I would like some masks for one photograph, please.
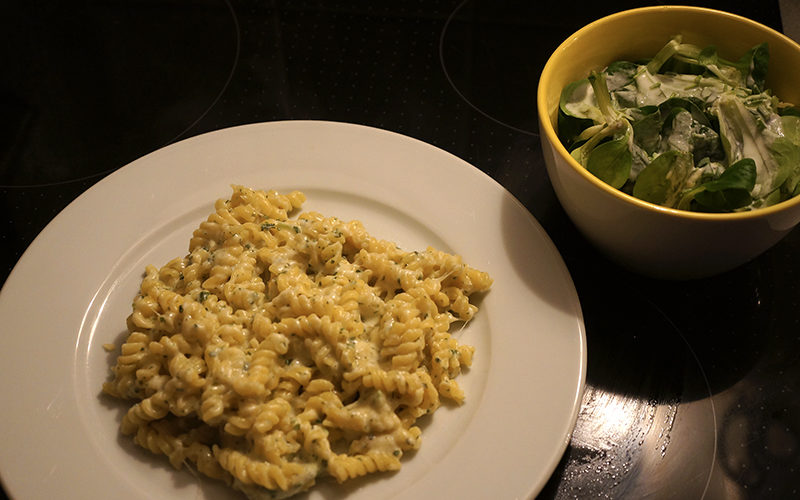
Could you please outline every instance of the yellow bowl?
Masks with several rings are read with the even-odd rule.
[[[800,105],[800,45],[780,33],[754,21],[733,14],[705,8],[681,6],[658,6],[628,10],[602,18],[584,27],[565,40],[550,57],[541,74],[537,97],[540,137],[548,174],[560,203],[576,226],[599,250],[624,267],[647,276],[670,279],[687,279],[711,276],[734,268],[751,260],[775,244],[800,222],[800,196],[767,208],[747,212],[723,214],[697,213],[666,208],[637,199],[609,186],[594,176],[572,158],[557,136],[557,113],[561,89],[570,82],[586,77],[592,69],[601,69],[616,60],[652,57],[673,35],[682,34],[684,41],[702,46],[714,45],[722,57],[735,60],[758,43],[768,42],[770,55],[767,86],[784,101]]]

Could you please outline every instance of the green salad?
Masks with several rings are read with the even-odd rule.
[[[558,116],[559,138],[574,158],[590,172],[611,186],[640,199],[667,207],[700,212],[727,212],[751,210],[779,203],[800,193],[800,111],[792,105],[782,102],[764,86],[769,56],[767,43],[754,47],[736,61],[723,60],[713,46],[703,48],[683,42],[677,35],[648,61],[616,61],[600,72],[591,72],[587,78],[570,83],[562,90]]]

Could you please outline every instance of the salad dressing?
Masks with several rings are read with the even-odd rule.
[[[648,202],[684,210],[711,212],[746,211],[775,204],[800,194],[800,132],[800,111],[772,95],[764,83],[768,60],[768,48],[765,43],[755,47],[737,61],[728,61],[720,57],[713,47],[702,48],[682,42],[679,36],[669,41],[651,60],[641,63],[618,61],[584,79],[569,84],[562,91],[558,119],[559,137],[575,159],[596,176],[613,187]]]

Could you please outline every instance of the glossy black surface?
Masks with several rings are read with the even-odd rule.
[[[587,389],[572,441],[540,498],[800,498],[800,342],[798,230],[750,264],[720,276],[692,282],[663,282],[632,275],[605,261],[577,232],[554,197],[542,161],[536,121],[535,91],[539,73],[550,53],[565,37],[591,20],[616,11],[657,2],[597,2],[590,7],[581,3],[472,0],[392,2],[195,0],[191,2],[147,1],[22,2],[5,7],[0,24],[2,130],[0,134],[0,283],[4,280],[31,241],[66,205],[107,174],[164,145],[211,130],[253,122],[294,119],[317,119],[352,122],[391,130],[423,140],[467,160],[500,182],[532,212],[555,242],[569,268],[582,302],[588,341]],[[749,17],[781,30],[784,21],[777,1],[681,2],[720,8]]]

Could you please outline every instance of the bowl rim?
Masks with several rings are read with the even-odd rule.
[[[546,87],[555,64],[554,59],[574,42],[600,26],[624,17],[629,17],[640,13],[651,12],[681,11],[695,14],[699,13],[727,17],[766,32],[788,44],[800,53],[800,44],[783,34],[763,24],[743,16],[720,10],[704,7],[677,5],[660,5],[634,8],[621,11],[599,18],[582,27],[567,37],[552,53],[545,64],[541,73],[537,89],[537,110],[540,126],[540,138],[543,134],[554,146],[557,154],[563,157],[569,166],[592,185],[619,200],[650,212],[686,219],[715,221],[752,219],[766,217],[800,205],[800,194],[771,206],[747,211],[723,213],[694,212],[666,207],[642,200],[612,187],[592,174],[572,157],[559,138],[551,121],[545,100]]]

